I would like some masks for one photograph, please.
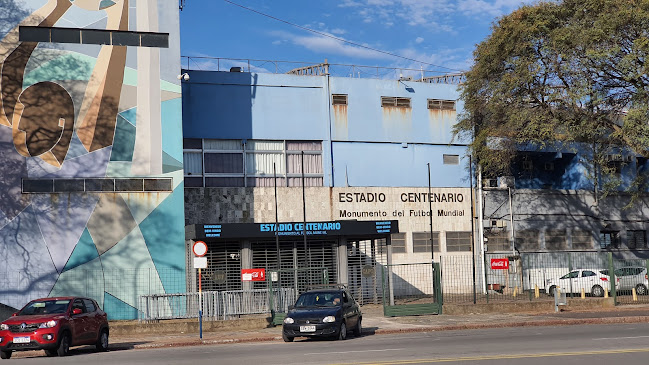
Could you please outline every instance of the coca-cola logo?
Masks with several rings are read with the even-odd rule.
[[[508,269],[509,267],[509,260],[507,259],[491,259],[491,269]]]

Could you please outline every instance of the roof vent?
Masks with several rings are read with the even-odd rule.
[[[230,72],[243,72],[243,71],[242,67],[238,66],[234,67],[232,67],[230,68]]]

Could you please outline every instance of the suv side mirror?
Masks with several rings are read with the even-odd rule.
[[[82,310],[78,308],[74,308],[72,312],[73,315],[77,315],[82,314]]]

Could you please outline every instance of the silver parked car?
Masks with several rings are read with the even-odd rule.
[[[616,277],[619,278],[620,286],[620,291],[630,291],[635,288],[637,295],[647,295],[649,286],[647,271],[647,267],[633,266],[629,267],[624,267],[616,269],[615,272]]]

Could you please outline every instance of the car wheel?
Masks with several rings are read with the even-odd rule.
[[[10,359],[12,354],[12,351],[0,351],[0,358],[3,359]]]
[[[284,333],[282,333],[282,337],[285,343],[286,342],[293,342],[294,338],[295,337],[288,336]]]
[[[347,337],[347,330],[345,322],[342,322],[340,328],[338,338],[338,340],[345,340]]]
[[[109,342],[108,337],[108,331],[105,329],[103,329],[100,334],[97,341],[96,346],[96,350],[99,351],[103,352],[108,350],[108,346]]]
[[[603,297],[604,295],[604,290],[601,286],[597,285],[596,285],[592,287],[591,292],[592,296],[599,297]]]
[[[357,324],[354,330],[354,334],[356,337],[360,337],[362,334],[362,318],[359,317],[357,323]]]
[[[639,295],[647,295],[647,287],[642,284],[638,284],[636,287],[636,294]]]
[[[45,350],[45,353],[47,357],[53,357],[58,355],[56,350],[52,349],[53,350]]]
[[[57,348],[57,353],[59,357],[67,356],[69,351],[70,343],[70,336],[66,331],[61,337],[58,349]]]
[[[555,296],[555,292],[556,288],[555,286],[551,286],[549,289],[548,294],[549,296],[553,297]]]

